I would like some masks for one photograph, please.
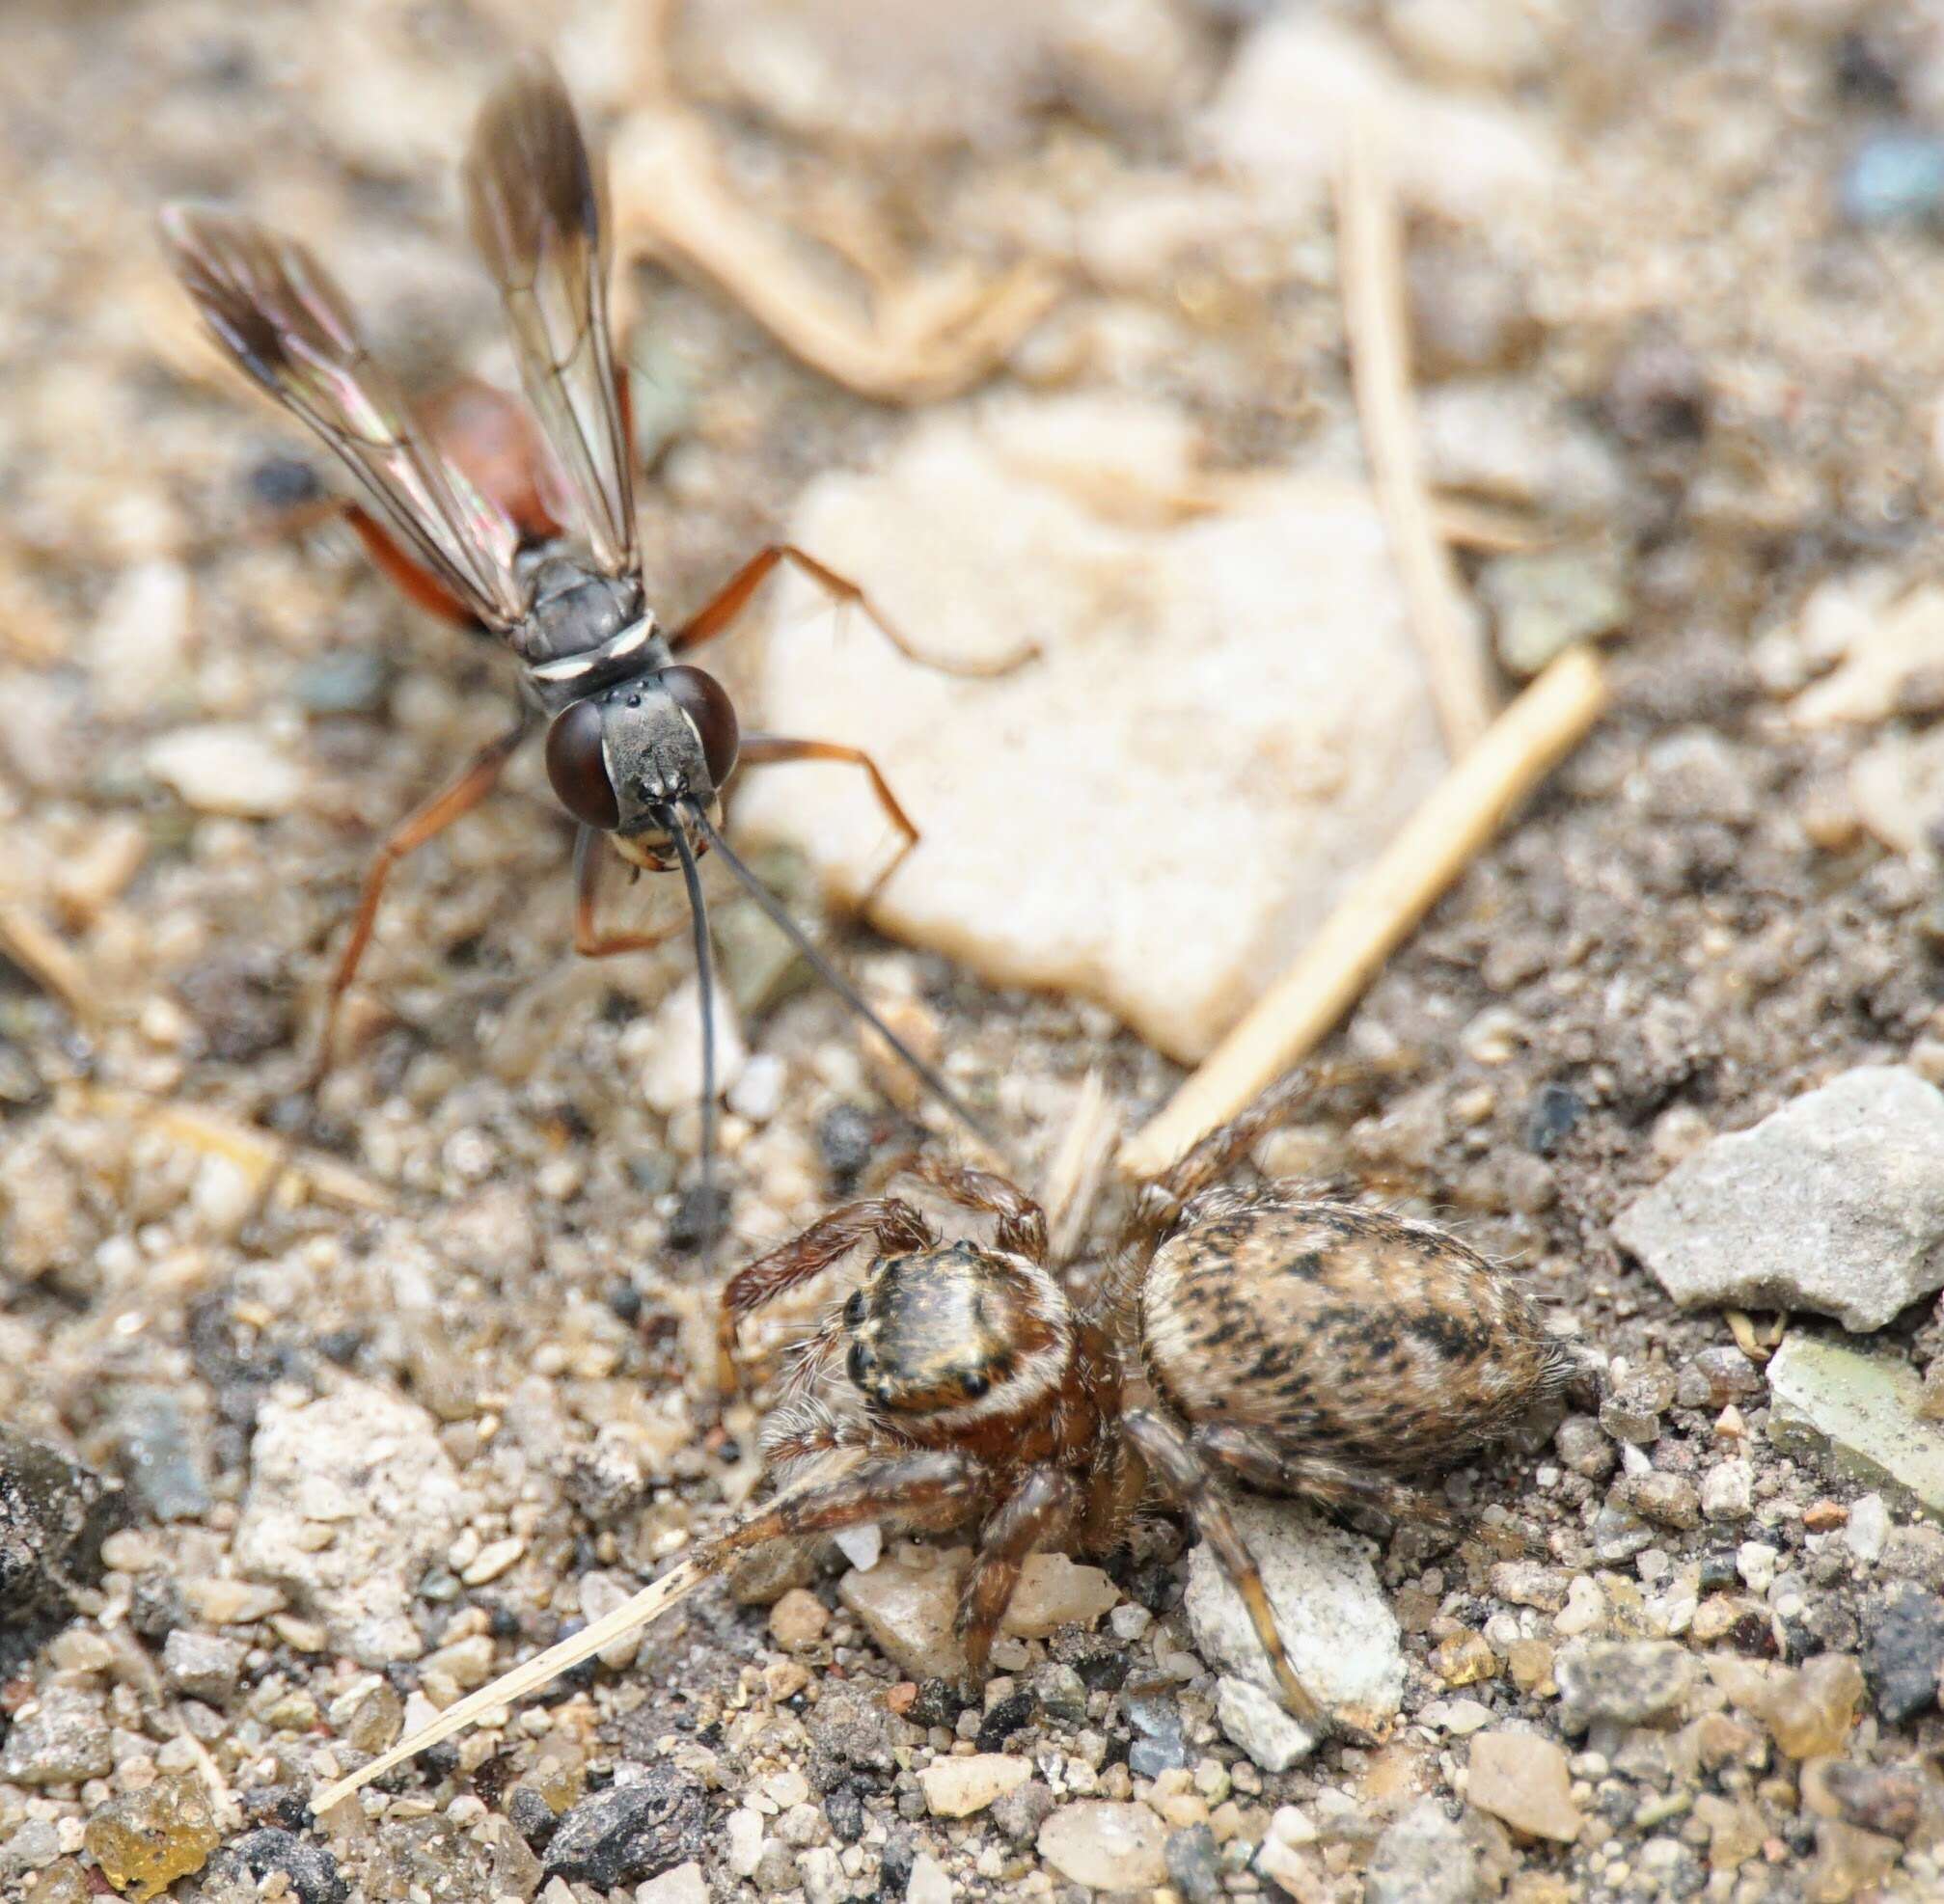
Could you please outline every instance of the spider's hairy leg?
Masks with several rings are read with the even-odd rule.
[[[967,1457],[945,1451],[923,1451],[869,1457],[839,1478],[784,1497],[704,1543],[695,1555],[698,1566],[718,1573],[738,1555],[773,1539],[811,1537],[880,1519],[913,1532],[945,1532],[972,1517],[985,1496],[985,1482],[978,1467]]]
[[[1261,1576],[1239,1532],[1220,1490],[1187,1438],[1170,1423],[1150,1410],[1136,1408],[1123,1417],[1122,1427],[1165,1494],[1187,1512],[1242,1598],[1257,1637],[1273,1668],[1283,1703],[1297,1720],[1314,1733],[1336,1729],[1328,1714],[1299,1679],[1284,1647]]]
[[[983,1529],[977,1556],[962,1586],[955,1622],[964,1646],[969,1686],[981,1686],[986,1678],[992,1643],[1015,1590],[1025,1559],[1038,1548],[1052,1544],[1071,1521],[1082,1493],[1076,1480],[1056,1468],[1041,1465],[1030,1470]]]
[[[962,1208],[998,1217],[996,1240],[1000,1247],[1044,1267],[1048,1252],[1047,1221],[1042,1207],[1008,1180],[994,1173],[913,1153],[895,1160],[886,1171],[887,1179],[903,1173],[919,1179]]]
[[[936,1234],[916,1209],[899,1198],[867,1198],[840,1207],[791,1239],[752,1262],[730,1279],[724,1292],[719,1319],[719,1380],[726,1395],[737,1387],[735,1356],[737,1328],[743,1317],[832,1265],[868,1237],[881,1252],[920,1250],[937,1242]]]

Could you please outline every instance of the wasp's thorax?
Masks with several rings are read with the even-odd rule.
[[[630,643],[618,639],[637,632],[634,649],[656,637],[653,619],[647,612],[639,576],[601,574],[573,551],[555,543],[522,560],[529,594],[526,615],[512,636],[514,647],[541,685],[584,684],[629,651]]]
[[[872,1412],[916,1428],[919,1417],[941,1428],[1019,1410],[1053,1398],[1071,1353],[1071,1328],[1065,1302],[1043,1269],[1010,1255],[965,1241],[879,1262],[847,1304],[842,1318],[849,1340],[845,1371]]]

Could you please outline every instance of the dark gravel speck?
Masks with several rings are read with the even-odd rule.
[[[1944,1598],[1906,1584],[1894,1591],[1876,1606],[1865,1608],[1863,1664],[1878,1715],[1887,1724],[1903,1724],[1936,1704],[1939,1670],[1944,1667]]]
[[[347,1904],[351,1891],[331,1851],[289,1831],[267,1827],[247,1834],[233,1844],[225,1855],[236,1872],[260,1884],[274,1873],[283,1872],[301,1904]]]
[[[653,1765],[642,1782],[610,1788],[585,1800],[562,1815],[545,1856],[544,1876],[589,1883],[600,1889],[643,1882],[673,1865],[700,1856],[707,1837],[705,1790],[698,1779],[668,1764]]]

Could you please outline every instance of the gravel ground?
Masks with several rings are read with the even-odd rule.
[[[500,367],[491,300],[456,239],[450,165],[516,34],[553,30],[595,112],[630,106],[614,16],[587,8],[13,8],[0,84],[6,290],[0,297],[0,1895],[65,1904],[102,1888],[213,1899],[972,1898],[1127,1891],[1346,1900],[1926,1897],[1944,1890],[1937,1676],[1944,1650],[1944,1462],[1930,1305],[1944,1272],[1935,666],[1923,618],[1944,339],[1944,39],[1911,15],[1832,0],[1640,0],[1593,8],[1461,0],[1283,10],[1258,0],[932,8],[891,39],[831,5],[719,0],[684,9],[671,57],[738,186],[783,226],[860,220],[923,263],[1043,255],[1069,270],[1067,296],[997,373],[1014,393],[1125,392],[1178,407],[1214,469],[1265,467],[1355,436],[1326,196],[1212,183],[1228,84],[1274,32],[1315,29],[1479,117],[1410,114],[1414,319],[1434,475],[1545,536],[1550,559],[1465,554],[1508,660],[1615,620],[1616,709],[1380,978],[1340,1047],[1405,1062],[1378,1110],[1272,1139],[1266,1168],[1363,1181],[1463,1226],[1607,1367],[1607,1395],[1445,1480],[1458,1533],[1332,1534],[1271,1514],[1260,1541],[1335,1553],[1398,1714],[1381,1745],[1299,1755],[1218,1664],[1179,1528],[1158,1519],[1103,1576],[1051,1570],[1039,1620],[1002,1640],[982,1708],[924,1681],[925,1632],[955,1556],[897,1546],[866,1572],[834,1551],[746,1574],[496,1727],[439,1749],[319,1829],[306,1795],[460,1693],[605,1609],[754,1488],[756,1407],[710,1408],[711,1294],[682,1187],[696,1119],[652,1110],[647,1086],[680,958],[579,965],[567,954],[567,835],[535,767],[401,874],[312,1142],[343,1170],[255,1243],[239,1237],[265,1132],[287,1128],[323,971],[375,835],[504,714],[497,659],[406,614],[338,538],[265,530],[310,483],[307,447],[211,370],[151,242],[152,205],[169,193],[236,194],[318,241],[409,368]],[[642,534],[666,600],[700,600],[824,469],[869,469],[910,423],[797,364],[734,303],[642,266],[632,353],[664,395]],[[726,1119],[735,1259],[791,1233],[913,1134],[835,1000],[795,984],[757,927],[726,913],[724,946],[755,1053]],[[1043,1171],[1091,1070],[1134,1125],[1180,1074],[1091,1005],[1011,991],[827,919],[838,954]],[[1497,197],[1466,170],[1493,151],[1557,188]],[[1119,1212],[1107,1194],[1074,1260],[1084,1284]]]

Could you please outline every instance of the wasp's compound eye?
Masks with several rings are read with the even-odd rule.
[[[662,686],[694,725],[698,735],[714,791],[721,792],[733,771],[739,754],[740,739],[739,721],[728,694],[713,677],[697,668],[677,665],[665,669],[660,678]]]
[[[602,746],[603,721],[599,707],[585,699],[570,706],[553,721],[546,740],[545,756],[548,777],[562,805],[579,821],[602,830],[613,830],[619,822],[618,802],[608,775]]]

